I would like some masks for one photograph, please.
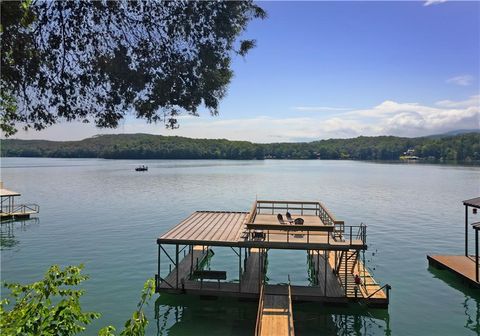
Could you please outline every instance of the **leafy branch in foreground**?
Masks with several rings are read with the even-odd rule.
[[[148,279],[145,283],[141,295],[141,299],[137,305],[137,309],[129,320],[127,320],[124,326],[125,328],[120,334],[120,336],[141,336],[145,335],[145,329],[148,324],[148,321],[143,311],[143,307],[149,299],[150,299],[154,292],[155,284],[153,279]],[[99,336],[115,336],[116,329],[112,326],[109,326],[104,328],[99,331]]]
[[[84,330],[86,326],[96,319],[100,317],[99,313],[82,311],[79,300],[85,291],[73,288],[89,278],[81,273],[83,266],[69,266],[62,270],[59,266],[53,265],[49,269],[42,280],[31,284],[23,285],[16,283],[7,284],[3,285],[10,290],[10,297],[14,300],[12,309],[8,310],[10,299],[5,299],[0,302],[0,328],[3,335],[74,335]]]
[[[53,265],[49,269],[42,280],[31,284],[23,285],[16,283],[5,283],[4,286],[10,290],[9,297],[0,301],[0,328],[2,335],[75,335],[85,330],[92,321],[100,317],[99,313],[82,311],[79,299],[85,292],[75,288],[89,277],[81,273],[83,265],[66,267],[62,270],[58,265]],[[154,279],[149,279],[145,283],[137,309],[129,320],[125,323],[125,327],[119,336],[144,336],[148,321],[143,311],[144,306],[154,293]],[[99,330],[99,336],[114,336],[116,330],[112,325]]]

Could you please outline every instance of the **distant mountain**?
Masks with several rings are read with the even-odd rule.
[[[1,157],[47,157],[70,158],[140,159],[241,159],[245,160],[256,159],[316,159],[391,160],[398,160],[403,153],[410,149],[415,150],[415,155],[425,160],[436,161],[480,162],[480,132],[476,131],[468,133],[466,129],[462,134],[412,138],[389,136],[368,137],[364,136],[348,139],[333,139],[323,140],[306,143],[283,143],[257,144],[245,141],[231,141],[224,139],[196,139],[174,136],[167,136],[144,134],[101,135],[79,141],[70,141],[18,140],[13,139],[1,140]]]
[[[459,130],[455,130],[440,134],[435,134],[427,136],[425,137],[432,138],[441,138],[446,137],[459,135],[471,133],[480,133],[480,129],[461,129]]]

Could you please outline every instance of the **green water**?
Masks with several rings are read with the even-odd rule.
[[[377,281],[393,285],[389,310],[368,310],[362,307],[334,308],[312,303],[294,304],[295,329],[298,335],[474,335],[480,333],[479,293],[462,286],[459,281],[447,273],[428,268],[426,253],[459,254],[463,252],[464,209],[460,201],[480,195],[480,169],[476,167],[412,164],[391,164],[339,161],[177,161],[160,160],[148,162],[149,171],[145,173],[134,172],[134,166],[145,162],[84,159],[50,159],[4,158],[2,162],[1,177],[7,187],[22,193],[22,202],[40,204],[39,220],[16,224],[9,233],[2,226],[1,276],[4,281],[30,282],[40,278],[49,265],[56,263],[63,265],[83,263],[91,279],[83,285],[87,292],[83,300],[85,308],[101,312],[103,316],[88,329],[87,335],[93,335],[103,326],[110,324],[120,327],[135,309],[143,282],[156,273],[157,237],[196,210],[249,210],[254,198],[320,200],[348,225],[368,224],[368,248],[366,255]],[[255,302],[241,302],[223,299],[209,301],[191,297],[156,295],[148,307],[149,335],[249,335],[253,333],[257,306]],[[285,282],[289,274],[296,285],[308,283],[306,254],[294,251],[274,251],[269,254],[269,282]],[[235,279],[238,265],[223,258],[234,254],[226,249],[217,249],[211,261],[216,269],[226,269],[230,281]]]

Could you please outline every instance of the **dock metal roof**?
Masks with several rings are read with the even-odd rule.
[[[476,197],[468,200],[464,200],[463,203],[465,205],[477,208],[480,208],[480,197]]]
[[[4,188],[0,188],[0,197],[18,196],[22,195],[21,194],[17,192],[9,190]]]
[[[196,211],[187,218],[157,239],[157,243],[172,243],[187,244],[191,243],[200,244],[202,241],[211,245],[216,244],[216,245],[237,243],[244,229],[245,220],[249,213],[245,212],[199,211]]]

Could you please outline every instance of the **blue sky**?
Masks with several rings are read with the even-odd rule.
[[[211,117],[204,111],[199,118],[185,117],[180,120],[180,129],[173,131],[164,129],[163,125],[147,125],[144,121],[127,118],[120,128],[107,133],[126,133],[141,132],[202,138],[224,138],[259,142],[304,141],[335,137],[352,137],[360,135],[386,135],[418,136],[448,131],[456,128],[479,128],[480,24],[480,3],[451,1],[430,3],[413,1],[407,2],[258,2],[268,13],[267,20],[251,22],[244,37],[257,39],[257,46],[245,58],[237,57],[232,64],[235,73],[226,98],[220,103],[220,117]],[[105,132],[90,126],[75,124],[61,124],[41,132],[20,133],[18,138],[39,138],[59,140],[78,139]]]

